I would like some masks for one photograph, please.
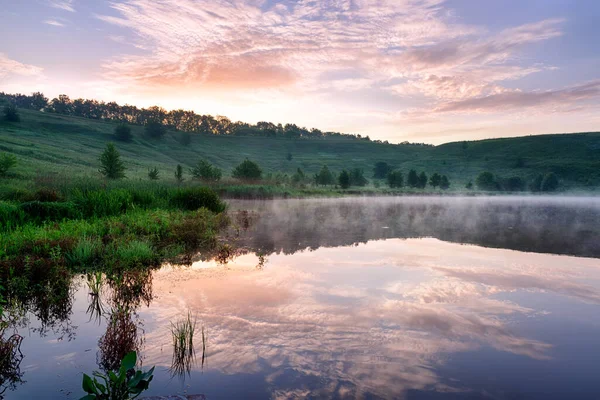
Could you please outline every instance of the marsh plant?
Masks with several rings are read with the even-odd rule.
[[[99,351],[99,366],[110,375],[110,371],[115,371],[119,368],[119,364],[123,358],[131,352],[138,352],[143,345],[143,333],[141,336],[138,331],[139,322],[134,320],[132,311],[126,307],[119,307],[111,312],[105,334],[100,339],[98,343]]]
[[[86,313],[90,315],[90,321],[94,320],[100,325],[104,311],[104,305],[102,299],[102,288],[104,284],[104,280],[102,272],[97,272],[93,273],[89,273],[87,276],[87,281],[89,292],[90,302]]]
[[[171,324],[171,331],[173,343],[173,354],[171,372],[174,375],[184,376],[185,374],[190,375],[193,366],[196,360],[194,341],[194,337],[196,333],[197,320],[188,312],[187,317],[183,319]],[[202,349],[202,365],[204,362],[204,356],[206,347],[205,340],[205,334],[203,326],[201,331]]]
[[[145,373],[140,370],[136,370],[137,354],[133,351],[126,354],[120,363],[119,369],[116,372],[110,371],[105,375],[97,371],[93,373],[93,378],[84,373],[83,377],[82,388],[88,394],[80,399],[82,400],[90,400],[94,399],[103,400],[121,400],[134,399],[140,396],[148,387],[153,378],[154,367]]]

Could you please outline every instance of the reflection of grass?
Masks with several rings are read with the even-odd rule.
[[[103,276],[101,272],[95,272],[87,275],[87,281],[89,290],[90,302],[86,313],[90,315],[90,321],[93,319],[100,324],[102,317],[104,313],[104,306],[102,302],[101,296],[103,281],[104,281]]]
[[[4,331],[3,328],[0,332],[0,398],[3,398],[3,394],[7,389],[14,390],[17,384],[22,383],[22,377],[23,373],[20,370],[20,364],[23,358],[20,348],[21,344],[23,338],[19,335],[15,334],[6,339],[3,338]]]
[[[189,311],[187,317],[171,325],[171,330],[173,342],[173,356],[171,370],[172,374],[181,376],[187,373],[189,375],[195,361],[194,337],[196,330],[196,319],[192,317]],[[204,361],[205,341],[204,328],[202,328],[202,349],[203,349],[202,364]]]

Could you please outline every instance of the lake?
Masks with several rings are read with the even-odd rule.
[[[115,362],[114,353],[123,342],[136,343],[145,368],[157,367],[148,395],[205,394],[209,399],[386,398],[417,399],[520,399],[599,398],[600,316],[600,199],[579,197],[399,197],[350,199],[250,201],[231,201],[230,206],[235,233],[230,252],[217,260],[198,256],[191,266],[167,266],[145,273],[131,273],[112,280],[100,275],[76,276],[61,293],[9,308],[14,324],[12,329],[22,336],[19,376],[4,381],[6,399],[81,398],[82,371],[88,373]],[[195,359],[174,364],[170,324],[191,313],[197,320]]]

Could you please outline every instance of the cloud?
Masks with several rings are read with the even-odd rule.
[[[74,12],[76,11],[73,6],[74,0],[52,0],[49,2],[49,6],[55,8],[60,9],[65,11]]]
[[[557,90],[523,92],[519,91],[508,91],[496,93],[481,97],[468,98],[464,100],[456,101],[443,104],[432,110],[437,113],[472,113],[493,112],[541,108],[547,111],[569,111],[573,109],[574,104],[600,96],[600,80]]]
[[[39,67],[18,62],[9,58],[4,54],[0,52],[0,79],[11,74],[19,75],[24,76],[38,76],[42,74],[43,69]]]
[[[62,23],[58,21],[54,20],[45,20],[44,23],[53,26],[59,27],[63,27],[66,26]]]

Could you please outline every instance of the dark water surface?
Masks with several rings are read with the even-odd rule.
[[[242,235],[234,245],[243,249],[227,263],[197,261],[191,267],[167,266],[155,271],[124,277],[118,284],[102,277],[75,277],[68,302],[53,306],[38,304],[15,312],[15,328],[23,337],[22,381],[4,395],[9,399],[81,398],[81,376],[110,361],[118,341],[107,341],[107,319],[126,308],[122,323],[134,329],[144,366],[157,366],[149,395],[205,393],[209,399],[383,398],[598,399],[600,390],[600,200],[592,198],[497,198],[412,198],[305,200],[230,203]],[[190,310],[206,333],[206,349],[202,360],[201,340],[197,338],[196,359],[188,376],[173,375],[170,323],[184,317]],[[101,286],[100,305],[89,294],[95,281]],[[242,217],[234,210],[254,210]]]

